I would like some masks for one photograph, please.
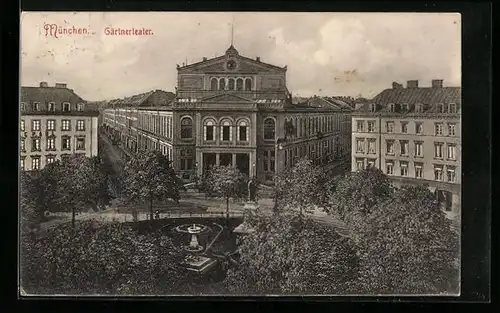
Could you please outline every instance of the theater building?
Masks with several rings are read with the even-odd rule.
[[[82,154],[89,157],[98,155],[98,110],[96,106],[90,105],[72,90],[67,88],[66,84],[58,83],[50,87],[46,82],[42,82],[36,87],[21,86],[20,117],[20,170],[33,171],[40,170],[48,164],[72,154]]]
[[[231,45],[223,55],[212,59],[203,58],[200,62],[177,67],[177,86],[175,100],[164,106],[137,108],[137,141],[138,149],[159,149],[172,160],[174,168],[186,182],[200,176],[213,165],[233,165],[249,177],[256,176],[262,181],[271,183],[275,173],[286,167],[293,165],[300,157],[308,157],[318,164],[328,164],[350,153],[345,142],[348,133],[350,137],[350,128],[342,127],[347,119],[350,123],[350,109],[325,100],[294,104],[286,85],[287,66],[281,67],[262,62],[259,57],[253,59],[243,56]],[[108,109],[106,114],[115,114],[116,110]],[[118,129],[117,124],[105,126]]]
[[[432,80],[430,87],[419,87],[418,81],[408,81],[405,89],[401,84],[393,83],[393,88],[384,90],[371,101],[360,106],[352,115],[352,172],[371,166],[376,166],[391,178],[396,186],[403,184],[425,184],[435,193],[449,217],[458,216],[460,211],[461,193],[461,87],[443,87],[443,80]]]

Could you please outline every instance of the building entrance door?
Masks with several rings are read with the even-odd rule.
[[[233,165],[232,162],[232,154],[228,153],[221,153],[219,157],[219,164],[220,166],[224,166]]]
[[[246,175],[249,176],[249,167],[250,169],[249,160],[249,154],[245,153],[240,153],[236,154],[236,166],[240,171],[241,172]]]
[[[204,174],[210,167],[212,167],[216,165],[216,154],[214,153],[204,153],[202,154],[203,166],[203,170]]]

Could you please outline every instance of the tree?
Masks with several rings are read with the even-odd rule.
[[[109,223],[105,224],[92,221],[85,221],[78,224],[76,231],[64,224],[54,230],[45,237],[40,239],[34,239],[30,237],[23,237],[21,260],[21,284],[24,290],[31,294],[132,294],[136,295],[153,294],[166,294],[178,291],[178,287],[184,282],[183,272],[179,265],[182,260],[183,253],[177,245],[168,237],[159,233],[140,233],[126,224],[116,223]]]
[[[21,224],[22,228],[26,228],[32,229],[36,224],[40,222],[41,218],[41,213],[37,205],[38,197],[37,182],[35,178],[31,176],[27,173],[23,171],[21,172],[20,189],[20,210]]]
[[[75,225],[76,210],[91,207],[96,211],[100,204],[104,204],[108,203],[110,198],[108,186],[108,177],[103,164],[98,157],[88,158],[82,155],[73,154],[64,161],[54,165],[53,173],[60,176],[58,183],[58,194],[60,198],[60,202],[69,207],[72,213],[72,225]]]
[[[243,238],[238,250],[240,255],[238,266],[230,269],[226,280],[226,285],[231,293],[277,294],[349,293],[349,282],[356,277],[357,258],[349,239],[340,237],[335,231],[327,226],[319,225],[307,218],[302,218],[286,212],[271,216],[257,214],[250,214],[246,222],[250,224],[254,231]]]
[[[283,210],[285,206],[295,209],[299,209],[300,215],[304,212],[310,211],[314,205],[322,205],[326,194],[326,190],[324,185],[325,179],[325,175],[321,168],[313,165],[311,160],[305,159],[301,159],[292,167],[285,170],[277,175],[275,181],[274,195],[275,201],[275,210]]]
[[[140,151],[128,160],[124,170],[124,192],[127,202],[145,202],[149,203],[150,215],[150,219],[153,220],[153,201],[171,199],[177,202],[180,200],[180,190],[184,188],[182,182],[176,174],[174,170],[171,166],[171,162],[162,154],[158,151]]]
[[[332,203],[333,213],[337,212],[349,229],[349,235],[355,244],[360,260],[360,278],[357,282],[358,292],[384,294],[424,294],[453,291],[458,287],[458,238],[450,226],[451,221],[447,219],[433,194],[425,186],[404,186],[398,189],[392,187],[386,177],[377,169],[368,169],[342,178],[333,188]]]
[[[222,197],[226,202],[226,212],[229,216],[229,198],[243,198],[246,194],[245,176],[236,168],[229,165],[227,166],[216,166],[211,168],[205,180],[204,185],[205,191],[210,197],[218,196]]]

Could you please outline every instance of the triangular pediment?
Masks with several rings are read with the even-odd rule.
[[[236,102],[240,102],[251,103],[252,101],[243,97],[233,94],[225,93],[227,94],[221,94],[213,96],[211,96],[201,99],[200,102],[228,102],[232,102],[232,103]]]
[[[243,73],[260,73],[281,72],[286,71],[286,67],[280,67],[276,66],[252,59],[244,57],[238,55],[233,57],[224,56],[196,63],[183,67],[179,68],[179,72],[192,73],[236,73],[234,74]],[[236,63],[236,68],[232,69],[228,69],[227,64],[228,60],[234,60]]]

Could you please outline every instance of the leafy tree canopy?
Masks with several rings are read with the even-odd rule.
[[[226,200],[228,210],[229,207],[229,198],[241,198],[245,197],[247,192],[246,183],[246,177],[235,167],[229,165],[227,166],[216,166],[211,168],[204,180],[204,189],[209,196],[218,196]]]

